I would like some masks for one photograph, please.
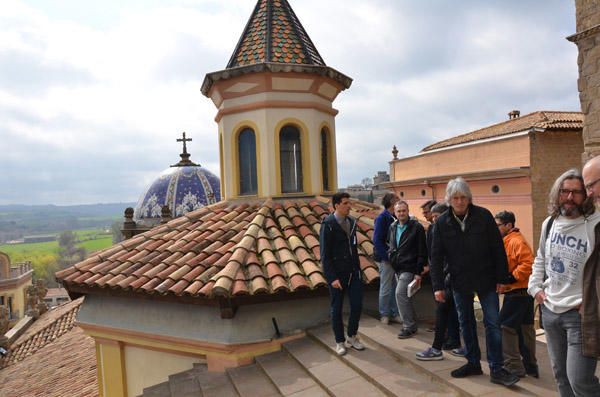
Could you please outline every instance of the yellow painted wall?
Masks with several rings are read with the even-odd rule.
[[[125,346],[124,350],[125,362],[125,366],[127,377],[127,388],[128,396],[137,396],[142,394],[143,388],[158,384],[167,381],[169,376],[187,370],[192,369],[194,363],[202,362],[202,359],[187,356],[177,355],[171,353],[155,351],[133,346]]]
[[[298,127],[302,135],[303,178],[304,194],[323,194],[323,188],[320,143],[320,131],[325,125],[330,132],[330,158],[329,167],[330,191],[337,190],[337,172],[335,126],[335,111],[332,107],[332,102],[341,87],[330,86],[333,91],[326,95],[320,92],[319,88],[328,81],[321,76],[311,75],[258,73],[240,76],[216,83],[213,94],[218,93],[215,103],[219,111],[216,118],[223,138],[222,179],[222,194],[225,200],[238,197],[239,182],[238,177],[237,146],[234,141],[239,131],[245,124],[254,129],[257,136],[257,145],[258,195],[264,197],[281,196],[278,158],[277,154],[279,130],[288,122]]]
[[[301,136],[308,136],[308,142],[303,143],[303,158],[307,159],[308,164],[303,166],[305,194],[317,194],[321,192],[322,182],[320,147],[320,133],[322,125],[327,125],[331,132],[332,157],[331,166],[335,171],[337,167],[336,154],[335,121],[334,116],[312,109],[282,108],[269,108],[247,111],[223,116],[219,123],[219,128],[223,133],[224,157],[223,165],[224,187],[224,199],[234,198],[238,183],[236,178],[237,172],[234,168],[238,161],[233,159],[235,151],[234,139],[239,126],[247,122],[248,126],[255,125],[260,138],[257,139],[257,148],[261,153],[256,157],[261,163],[257,170],[262,173],[259,189],[263,197],[275,196],[279,195],[277,172],[279,166],[275,149],[279,145],[275,143],[277,129],[283,121],[289,121],[293,124],[294,120],[299,121],[300,126],[307,128]],[[334,177],[331,183],[334,191],[337,186],[337,176],[334,172]]]
[[[463,173],[494,171],[500,169],[530,166],[530,153],[529,136],[525,136],[488,142],[484,144],[479,144],[466,146],[424,154],[395,161],[391,165],[391,180],[396,181],[431,178],[446,175],[459,175]]]
[[[25,293],[26,288],[32,284],[30,276],[23,284],[12,288],[0,288],[0,296],[4,296],[5,305],[8,305],[8,298],[11,297],[12,299],[12,304],[13,312],[17,312],[19,320],[24,316],[26,300],[25,299],[26,294]]]

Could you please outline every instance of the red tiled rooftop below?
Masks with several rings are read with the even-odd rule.
[[[538,111],[537,111],[529,114],[502,122],[497,124],[464,134],[459,135],[433,144],[423,148],[421,152],[425,152],[437,149],[484,139],[496,137],[527,130],[533,128],[537,128],[551,130],[574,130],[583,128],[583,114],[579,112]]]
[[[98,396],[96,357],[94,340],[90,337],[86,336],[79,327],[69,329],[66,333],[43,346],[33,354],[29,355],[18,362],[0,370],[0,397],[66,397],[87,397]]]
[[[222,202],[197,210],[114,246],[56,274],[57,279],[68,289],[86,290],[95,289],[117,290],[130,294],[151,294],[157,296],[181,296],[203,299],[264,295],[286,292],[290,293],[314,290],[327,287],[320,263],[319,230],[321,221],[329,212],[329,198],[314,197],[277,201],[269,200],[250,203]],[[372,259],[373,245],[371,241],[375,216],[380,212],[378,206],[354,200],[352,214],[358,221],[358,237],[361,268],[366,284],[378,279],[378,269]]]
[[[69,331],[74,327],[75,319],[84,298],[81,298],[49,311],[45,313],[37,320],[9,347],[8,352],[0,364],[0,368],[4,368],[9,367],[35,354],[46,345],[51,343]]]

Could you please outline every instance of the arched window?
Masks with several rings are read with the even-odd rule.
[[[284,126],[280,132],[280,159],[281,185],[282,193],[292,193],[303,192],[303,178],[302,167],[301,144],[300,131],[295,126]]]
[[[256,144],[255,132],[251,128],[246,128],[238,135],[239,175],[239,195],[256,195],[258,190],[257,175]]]
[[[323,191],[330,191],[329,170],[329,146],[330,148],[329,135],[327,129],[323,128],[321,131],[321,159],[322,171]]]

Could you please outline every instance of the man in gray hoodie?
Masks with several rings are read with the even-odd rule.
[[[597,362],[595,358],[586,357],[582,353],[582,334],[580,308],[582,301],[582,280],[584,267],[594,247],[595,241],[594,229],[600,220],[600,214],[594,212],[594,208],[586,198],[586,192],[581,174],[576,169],[571,169],[560,176],[555,182],[551,190],[549,207],[550,217],[545,220],[542,226],[540,242],[528,286],[528,293],[535,298],[542,312],[543,324],[546,334],[547,346],[560,396],[600,396],[600,384],[595,374]]]

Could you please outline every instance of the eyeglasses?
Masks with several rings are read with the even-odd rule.
[[[585,185],[585,189],[587,190],[591,190],[596,183],[600,182],[600,178],[597,179]]]
[[[506,225],[506,223],[496,223],[496,224],[498,227]]]
[[[572,194],[573,196],[578,195],[585,195],[585,191],[583,190],[578,190],[564,189],[560,189],[559,191],[561,196],[567,197]]]

